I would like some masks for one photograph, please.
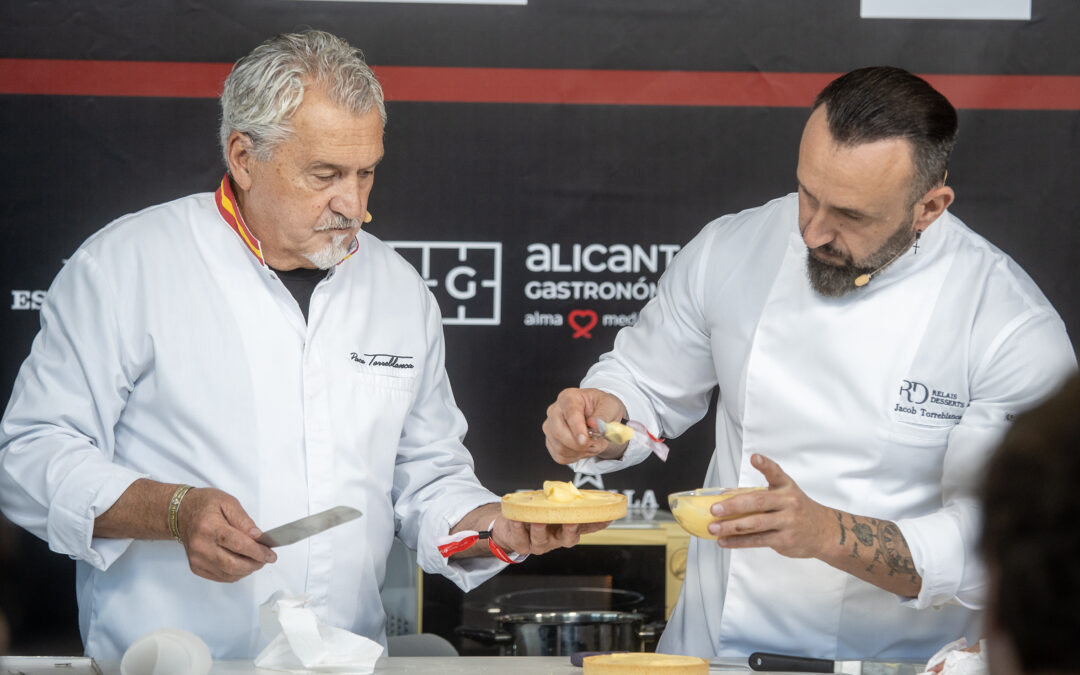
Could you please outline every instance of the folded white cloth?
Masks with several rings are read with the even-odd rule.
[[[272,641],[255,659],[253,664],[259,668],[296,673],[351,673],[364,674],[373,672],[376,662],[383,652],[383,647],[374,641],[346,630],[323,624],[312,609],[307,608],[307,596],[288,597],[279,591],[260,606],[260,623],[263,631]]]
[[[926,672],[939,664],[944,663],[939,675],[988,675],[988,663],[986,659],[986,649],[985,640],[980,641],[978,652],[963,651],[969,646],[965,637],[949,643],[943,647],[927,661]]]

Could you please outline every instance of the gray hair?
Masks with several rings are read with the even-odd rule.
[[[352,47],[342,39],[324,31],[308,30],[302,32],[280,35],[268,40],[237,61],[225,82],[221,99],[222,115],[219,135],[223,155],[228,168],[228,139],[234,130],[247,135],[252,143],[254,156],[261,161],[269,159],[277,146],[292,134],[290,121],[303,100],[306,86],[318,87],[335,103],[358,115],[366,114],[375,107],[385,126],[386,114],[382,89],[360,50]]]

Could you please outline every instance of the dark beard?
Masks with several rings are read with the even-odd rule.
[[[844,264],[836,265],[824,262],[814,257],[809,249],[807,255],[807,270],[810,284],[816,292],[826,297],[840,297],[856,289],[854,280],[861,275],[874,273],[897,257],[912,244],[913,238],[911,230],[912,218],[902,225],[884,242],[882,246],[868,257],[863,265],[855,265],[849,256]]]

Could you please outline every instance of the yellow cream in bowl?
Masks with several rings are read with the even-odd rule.
[[[708,531],[708,525],[713,522],[730,519],[734,516],[722,517],[714,516],[711,512],[711,505],[729,499],[740,494],[768,489],[764,487],[744,487],[742,488],[706,488],[675,493],[668,496],[672,514],[682,527],[688,532],[701,538],[712,539],[717,538]]]

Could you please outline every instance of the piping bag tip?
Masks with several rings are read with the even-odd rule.
[[[632,420],[627,420],[625,424],[618,422],[606,422],[598,417],[596,421],[598,433],[590,431],[590,435],[594,437],[604,437],[610,442],[617,444],[628,443],[632,445],[644,446],[661,460],[666,462],[669,452],[668,446],[664,443],[664,439],[653,436],[642,423]]]

